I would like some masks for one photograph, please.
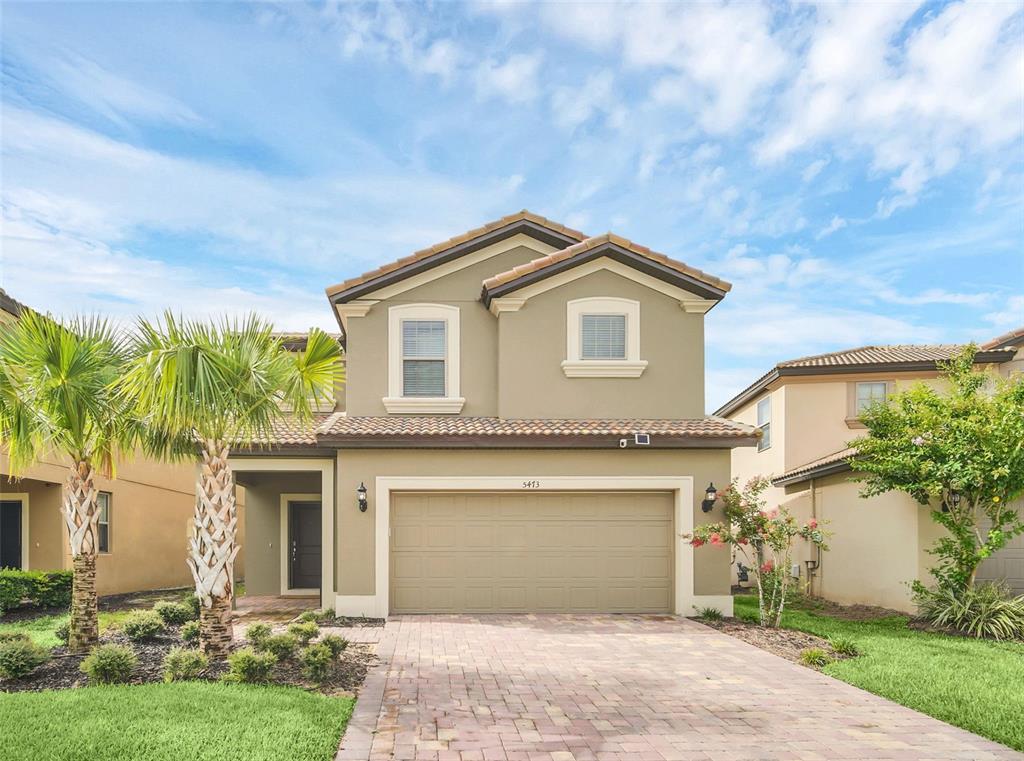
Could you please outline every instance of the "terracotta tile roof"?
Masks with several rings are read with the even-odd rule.
[[[776,485],[782,485],[786,483],[798,483],[822,471],[839,472],[848,468],[844,462],[857,454],[856,448],[849,447],[809,462],[792,469],[783,474],[772,479],[772,483]]]
[[[456,437],[577,436],[601,435],[624,436],[639,432],[660,436],[683,437],[750,437],[755,435],[753,427],[720,418],[710,417],[698,419],[610,419],[578,420],[534,419],[507,419],[491,417],[433,416],[361,416],[357,417],[340,417],[324,430],[324,439],[349,436],[419,437],[428,436]]]
[[[458,235],[451,238],[415,252],[410,255],[325,289],[329,296],[373,280],[420,260],[441,252],[516,222],[528,221],[572,238],[583,240],[588,236],[584,233],[570,228],[524,209]]]
[[[20,316],[21,312],[29,308],[28,307],[10,296],[6,291],[0,288],[0,309],[16,317]]]
[[[257,439],[250,443],[254,446],[316,446],[318,442],[318,434],[322,432],[324,426],[333,423],[336,418],[345,414],[339,411],[330,413],[315,413],[310,420],[304,422],[291,415],[287,415],[274,422],[270,436]]]
[[[487,279],[483,283],[484,289],[493,289],[550,266],[583,254],[601,245],[611,243],[659,263],[722,291],[731,290],[731,284],[707,273],[609,232],[604,234],[588,238],[579,243],[536,259]]]
[[[981,349],[986,350],[995,350],[1021,346],[1024,342],[1024,326],[1016,329],[995,338],[981,345]]]

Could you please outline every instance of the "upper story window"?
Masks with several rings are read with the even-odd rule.
[[[860,382],[856,383],[856,400],[855,412],[858,417],[871,406],[878,403],[885,403],[887,397],[888,385],[885,381],[880,382]]]
[[[389,339],[388,395],[381,400],[389,413],[454,414],[460,412],[465,401],[460,395],[460,363],[459,330],[460,312],[458,307],[440,304],[408,304],[389,308]]]
[[[567,377],[590,377],[623,378],[640,377],[648,363],[640,358],[640,303],[634,300],[611,297],[596,297],[573,300],[567,303],[567,352],[562,367]]]
[[[762,451],[771,447],[771,396],[769,395],[762,399],[757,404],[757,427],[762,431],[762,437],[758,440],[757,451]]]
[[[98,511],[97,530],[97,550],[101,553],[110,553],[110,524],[111,502],[111,494],[107,492],[99,492],[97,496],[97,507]]]

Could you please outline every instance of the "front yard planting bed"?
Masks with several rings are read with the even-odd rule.
[[[826,640],[840,638],[853,641],[861,654],[856,657],[837,660],[821,668],[825,673],[888,699],[1019,750],[1024,748],[1024,642],[997,642],[914,629],[908,616],[894,615],[875,618],[843,615],[842,609],[824,608],[820,610],[791,608],[784,613],[782,627]],[[757,597],[745,595],[733,598],[737,617],[757,620]],[[741,627],[750,626],[734,620],[729,622]]]
[[[189,682],[132,686],[89,687],[81,689],[0,695],[0,724],[3,728],[3,758],[13,761],[109,761],[128,759],[135,761],[179,761],[183,759],[272,761],[295,759],[305,761],[328,761],[333,758],[352,709],[352,698],[330,697],[293,688]]]

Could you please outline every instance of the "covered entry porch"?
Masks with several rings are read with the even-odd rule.
[[[294,605],[306,608],[332,605],[334,598],[334,460],[313,458],[242,457],[231,460],[237,484],[246,489],[246,505],[244,513],[245,597],[254,600],[291,600]]]

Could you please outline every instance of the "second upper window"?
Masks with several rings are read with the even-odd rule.
[[[402,397],[446,397],[446,322],[442,320],[420,320],[404,319],[402,323]]]
[[[567,331],[566,358],[561,365],[566,377],[592,377],[619,378],[640,377],[648,363],[640,358],[640,305],[638,301],[614,297],[594,297],[572,300],[567,303]]]

